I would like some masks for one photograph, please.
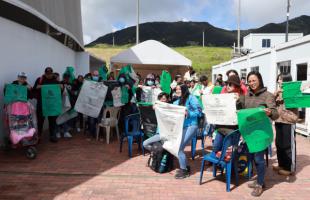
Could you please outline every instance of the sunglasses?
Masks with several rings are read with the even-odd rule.
[[[232,87],[235,86],[233,83],[226,83],[226,86]]]

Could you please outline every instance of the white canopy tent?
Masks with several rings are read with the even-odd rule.
[[[111,64],[111,70],[116,72],[124,66],[128,64],[132,64],[135,71],[143,77],[145,77],[148,73],[152,73],[160,75],[162,70],[166,70],[170,72],[172,76],[179,73],[183,75],[187,69],[188,66],[192,66],[192,61],[165,45],[157,41],[153,40],[147,40],[124,51],[110,58]]]

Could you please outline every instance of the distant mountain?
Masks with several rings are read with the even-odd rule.
[[[235,41],[236,43],[237,31],[235,30],[231,31],[215,27],[207,22],[148,22],[139,25],[140,33],[140,42],[151,39],[157,40],[169,46],[202,45],[202,32],[205,31],[205,45],[212,46],[232,46]],[[289,33],[298,33],[302,32],[305,36],[310,33],[310,16],[301,15],[301,16],[290,20],[289,25]],[[136,40],[136,27],[132,26],[114,33],[115,43],[117,45],[133,44]],[[277,24],[273,23],[267,24],[257,29],[241,30],[241,36],[242,37],[250,33],[285,33],[286,22]],[[108,33],[85,46],[88,47],[98,44],[112,44],[113,33]]]

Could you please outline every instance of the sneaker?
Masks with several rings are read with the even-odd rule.
[[[272,167],[274,171],[278,171],[283,169],[283,168],[277,165],[273,165]]]
[[[65,132],[64,134],[64,138],[72,138],[72,136],[69,132]]]
[[[258,185],[257,180],[255,180],[250,183],[248,185],[249,188],[254,188],[258,186],[259,184]],[[264,185],[263,183],[262,188],[265,188],[265,184]]]
[[[292,175],[292,172],[285,170],[282,169],[278,171],[278,174],[286,176],[288,176]]]
[[[189,173],[188,173],[187,169],[181,169],[179,170],[178,170],[175,176],[176,179],[183,179],[189,177]]]
[[[61,134],[62,133],[58,132],[57,131],[56,136],[59,140],[61,138]]]
[[[79,128],[77,128],[77,132],[81,132],[81,129]]]
[[[251,194],[251,195],[255,197],[259,197],[263,192],[263,186],[257,184],[255,188],[253,190]]]

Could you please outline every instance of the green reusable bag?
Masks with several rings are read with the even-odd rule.
[[[42,101],[42,106],[43,116],[59,116],[62,112],[62,101],[61,90],[60,86],[56,84],[51,84],[53,85],[42,85],[41,91]]]
[[[273,139],[273,132],[270,120],[265,113],[265,111],[261,108],[251,108],[249,109],[245,109],[239,110],[237,114],[238,118],[238,122],[239,130],[242,136],[246,142],[249,149],[249,152],[252,153],[259,152],[264,150],[272,143]]]
[[[69,79],[69,83],[72,84],[75,78],[74,71],[74,67],[70,66],[69,65],[66,69],[66,70],[63,75],[65,74],[69,74],[70,78]]]
[[[302,82],[300,81],[296,81],[298,82],[286,82],[282,83],[283,91],[283,98],[285,105],[286,108],[305,108],[310,107],[310,95],[308,94],[303,94],[301,91],[301,86]]]
[[[171,77],[170,73],[164,70],[163,72],[162,70],[162,73],[160,77],[160,84],[162,91],[168,94],[172,93],[171,92],[170,83],[171,85]]]
[[[128,92],[128,88],[124,86],[122,86],[121,89],[121,103],[123,104],[127,104],[128,103],[129,93]]]
[[[14,102],[20,101],[25,102],[27,101],[27,87],[25,86],[13,84],[8,84],[5,86],[5,90],[4,103],[7,104]]]
[[[222,90],[222,87],[220,86],[215,86],[213,89],[212,95],[213,94],[220,94]]]
[[[103,66],[99,68],[99,75],[102,79],[102,80],[106,81],[107,79],[107,69],[105,63]]]

